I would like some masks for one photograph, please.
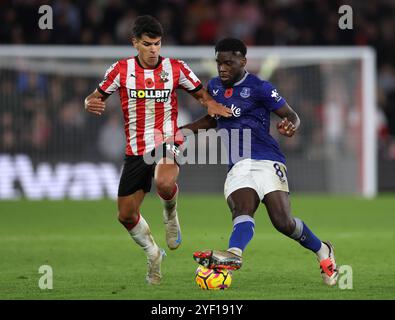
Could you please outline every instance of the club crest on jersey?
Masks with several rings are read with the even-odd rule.
[[[169,72],[168,74],[165,70],[162,70],[159,74],[160,78],[160,82],[164,83],[169,81],[168,76],[169,76]]]
[[[214,90],[213,88],[212,92],[212,96],[217,96],[219,91],[219,89]]]
[[[156,101],[154,102],[166,102],[168,99],[170,95],[170,89],[142,89],[138,90],[134,89],[129,89],[129,97],[133,99],[152,99]]]
[[[251,92],[250,88],[246,87],[243,87],[242,92],[241,90],[240,95],[242,98],[246,98],[250,97],[250,92]]]

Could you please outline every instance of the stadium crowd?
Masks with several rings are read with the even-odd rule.
[[[136,0],[132,1],[110,0],[81,1],[73,0],[8,0],[0,2],[0,44],[65,44],[88,45],[124,45],[130,43],[130,29],[135,17],[142,14],[154,14],[161,22],[165,30],[163,45],[212,45],[223,36],[233,36],[241,39],[251,46],[353,45],[357,46],[368,45],[377,50],[379,120],[380,154],[382,158],[395,160],[395,108],[393,104],[395,93],[395,5],[392,1],[347,1],[353,8],[353,30],[342,30],[338,29],[339,9],[343,1],[322,0],[318,1],[290,0],[269,1],[247,0],[162,0],[154,1]],[[65,150],[66,157],[68,148],[89,154],[96,150],[106,153],[104,146],[108,146],[110,138],[123,134],[120,119],[108,113],[104,121],[99,119],[87,121],[82,109],[82,99],[96,83],[81,79],[67,79],[55,76],[46,77],[41,75],[10,72],[4,76],[0,84],[1,107],[0,112],[0,151],[17,152],[21,150],[39,153],[44,150]],[[39,5],[52,5],[54,16],[54,28],[50,30],[39,30],[37,23]],[[200,115],[192,104],[184,116],[186,121]],[[87,132],[93,137],[97,135],[101,137],[98,145],[91,144]],[[113,151],[106,155],[110,159],[123,147],[113,144]],[[86,145],[82,143],[76,145],[74,141],[86,141]],[[310,115],[312,124],[316,115]],[[18,106],[11,109],[3,106]]]

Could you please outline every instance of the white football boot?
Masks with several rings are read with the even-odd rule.
[[[180,246],[181,242],[181,231],[179,222],[178,217],[176,205],[173,210],[169,211],[165,209],[163,212],[164,221],[166,232],[166,239],[167,245],[169,249],[174,250],[178,248]]]
[[[321,273],[322,278],[325,284],[332,286],[336,285],[338,277],[338,271],[334,254],[334,248],[332,244],[328,241],[323,241],[324,244],[328,246],[329,250],[329,253],[328,258],[319,261],[320,265]]]
[[[146,276],[146,280],[148,284],[155,285],[160,284],[162,276],[161,271],[161,264],[163,259],[166,255],[165,251],[157,246],[157,250],[155,254],[147,256],[148,271]]]

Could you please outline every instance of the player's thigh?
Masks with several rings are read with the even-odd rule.
[[[248,188],[253,190],[258,194],[258,186],[255,182],[253,178],[253,173],[251,170],[250,159],[247,159],[240,161],[234,165],[228,173],[224,185],[224,194],[226,200],[231,196],[231,194],[241,189]]]
[[[119,214],[123,217],[125,217],[138,214],[139,207],[144,198],[145,193],[149,192],[151,188],[154,165],[145,163],[145,162],[142,156],[125,156],[124,162],[118,189],[118,206]]]
[[[257,193],[254,189],[250,188],[243,188],[235,190],[231,193],[227,199],[228,205],[232,213],[232,219],[234,219],[238,216],[243,215],[248,215],[254,218],[254,213],[255,213],[260,203],[259,197]]]
[[[287,176],[287,171],[285,166],[283,163],[269,160],[258,160],[253,162],[253,169],[256,173],[253,178],[258,186],[260,192],[263,196],[262,201],[265,205],[269,216],[274,226],[281,232],[286,233],[293,228],[294,222],[290,212],[289,191]]]
[[[288,182],[286,173],[287,173],[286,167],[283,163],[269,160],[251,160],[251,169],[253,173],[252,176],[253,179],[258,188],[257,192],[262,201],[267,194],[276,191],[282,191],[288,193],[289,191]]]

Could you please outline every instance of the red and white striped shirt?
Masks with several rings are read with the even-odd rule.
[[[186,63],[181,60],[160,57],[157,65],[154,69],[143,68],[136,56],[115,62],[106,72],[104,79],[99,85],[98,91],[105,95],[110,95],[118,89],[124,118],[126,139],[126,155],[142,155],[149,152],[169,138],[174,138],[177,129],[178,105],[176,88],[182,88],[190,92],[198,91],[202,86],[200,81]]]

